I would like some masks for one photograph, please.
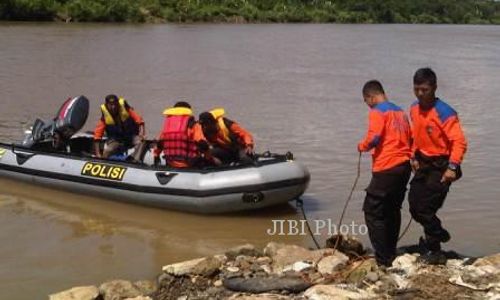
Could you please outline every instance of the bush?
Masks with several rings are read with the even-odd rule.
[[[4,1],[1,7],[1,14],[3,19],[12,20],[40,21],[45,21],[52,20],[55,16],[59,7],[58,3],[54,0],[4,0]]]

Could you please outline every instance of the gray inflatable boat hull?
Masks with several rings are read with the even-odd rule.
[[[62,190],[118,200],[143,205],[204,214],[223,213],[258,209],[285,203],[298,197],[306,191],[310,177],[308,170],[301,164],[293,160],[270,158],[260,158],[255,165],[196,171],[149,167],[149,166],[106,161],[98,159],[71,156],[64,154],[41,153],[0,143],[0,176]]]

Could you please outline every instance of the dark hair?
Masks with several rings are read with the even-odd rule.
[[[187,102],[183,101],[180,101],[176,103],[175,102],[174,107],[182,107],[191,109],[191,105]]]
[[[216,121],[213,115],[209,112],[204,112],[199,115],[199,122],[203,124],[203,123],[208,124],[214,124]]]
[[[437,79],[436,75],[432,69],[427,67],[428,68],[421,68],[416,71],[413,78],[413,83],[416,84],[422,84],[427,83],[434,86],[437,84]]]
[[[381,83],[377,80],[370,80],[364,84],[362,91],[363,95],[383,94],[385,94],[385,92]]]
[[[112,102],[116,102],[118,101],[118,97],[116,95],[112,94],[108,95],[105,98],[105,102],[108,103]]]

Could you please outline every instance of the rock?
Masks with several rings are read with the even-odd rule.
[[[75,287],[65,291],[50,295],[48,300],[92,300],[96,299],[99,295],[99,289],[94,286],[84,286],[80,287]]]
[[[137,296],[139,297],[129,298],[123,299],[126,300],[152,300],[152,298],[148,296]]]
[[[365,251],[361,242],[354,237],[350,236],[334,235],[326,240],[326,248],[334,248],[336,243],[338,244],[336,250],[344,253],[351,257],[358,257],[364,255]],[[338,238],[341,240],[337,243]]]
[[[286,291],[294,293],[298,293],[303,291],[312,285],[299,277],[290,277],[268,276],[270,277],[250,278],[240,278],[242,277],[226,279],[223,283],[226,288],[233,291],[251,293],[262,293],[272,291]]]
[[[379,275],[375,272],[369,272],[365,275],[367,276],[364,278],[370,282],[374,283],[378,281],[379,277]]]
[[[310,263],[299,261],[300,262],[296,262],[292,265],[289,265],[284,268],[283,271],[284,272],[292,271],[295,272],[300,272],[309,269],[313,268],[313,265]]]
[[[219,269],[222,265],[222,262],[218,259],[214,257],[207,257],[205,258],[201,258],[174,264],[165,266],[162,268],[164,272],[175,276],[194,275],[210,276],[219,271]]]
[[[142,295],[140,290],[130,282],[125,280],[115,280],[107,282],[100,285],[99,290],[100,294],[103,296],[103,300],[120,300],[126,298],[134,298]]]
[[[286,296],[274,294],[269,294],[263,293],[265,294],[251,295],[241,295],[237,294],[232,296],[227,299],[229,300],[289,300],[290,298]]]
[[[331,285],[317,285],[308,289],[304,294],[306,299],[315,300],[338,300],[361,299],[367,299],[374,298],[375,295],[366,291],[354,288],[346,289],[337,286]]]
[[[405,254],[401,256],[399,256],[393,261],[392,266],[393,268],[400,269],[404,271],[406,275],[410,275],[414,274],[417,270],[418,268],[416,263],[418,258],[414,255],[409,254]]]
[[[314,272],[309,274],[309,281],[313,283],[313,284],[317,284],[323,282],[324,280],[323,276],[319,273],[318,272]]]
[[[290,245],[285,244],[281,243],[271,242],[266,245],[266,246],[263,250],[265,256],[271,257],[275,256],[278,250],[283,248],[285,247],[292,246]]]
[[[226,255],[220,254],[218,255],[214,255],[213,257],[221,262],[221,263],[223,266],[226,262],[227,264],[228,258]]]
[[[245,244],[229,249],[225,254],[229,260],[234,260],[237,256],[242,255],[254,257],[258,257],[262,256],[262,251],[258,250],[254,245],[250,244]]]
[[[340,252],[337,252],[333,255],[324,257],[318,262],[317,267],[318,271],[323,274],[332,274],[336,272],[338,270],[345,266],[349,259],[347,256]]]
[[[272,272],[271,267],[268,265],[263,265],[259,267],[266,273],[269,274],[273,273]]]
[[[459,259],[448,259],[446,263],[446,267],[448,268],[452,268],[457,269],[463,266],[464,265],[464,261]]]
[[[260,257],[256,259],[256,263],[260,264],[261,265],[268,265],[272,263],[272,259],[270,257],[264,256],[262,257]]]
[[[369,272],[375,271],[377,269],[377,265],[375,259],[371,258],[364,261],[357,262],[352,264],[352,265],[349,269],[344,272],[345,280],[349,283],[357,284],[362,282],[362,281],[366,276]]]
[[[235,273],[241,270],[237,267],[228,267],[227,270],[228,272]]]
[[[478,267],[488,265],[490,265],[500,269],[500,253],[497,254],[477,259],[473,264],[474,266]]]
[[[296,272],[299,272],[307,270],[313,268],[313,265],[309,263],[300,261],[302,262],[297,262],[292,265],[292,270]]]
[[[273,262],[272,267],[274,273],[282,273],[285,267],[293,264],[300,261],[311,261],[315,263],[325,256],[332,255],[334,250],[330,249],[310,250],[294,245],[288,245],[271,242],[266,247],[263,252],[267,255],[270,256]]]
[[[217,280],[212,284],[216,287],[221,287],[223,284],[222,280]]]
[[[142,281],[138,281],[134,282],[134,285],[139,289],[143,296],[144,295],[150,295],[156,291],[157,287],[157,286],[154,282],[147,280],[140,280]]]

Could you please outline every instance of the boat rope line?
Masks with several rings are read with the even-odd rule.
[[[361,171],[361,162],[362,154],[363,153],[359,152],[357,166],[357,174],[352,187],[350,191],[349,195],[344,205],[338,224],[337,229],[339,229],[342,224],[348,206],[350,201],[351,201],[354,191],[355,190],[360,177]],[[337,235],[333,249],[334,253],[337,248],[341,239],[341,235]]]
[[[410,219],[408,223],[400,236],[399,235],[398,241],[398,243],[400,239],[401,241],[401,238],[408,232],[408,228],[409,229],[413,219],[411,216]]]
[[[319,249],[321,248],[314,235],[310,227],[310,225],[303,206],[303,201],[301,198],[297,198],[296,200],[296,204],[298,208],[300,208],[304,219],[306,222],[306,226],[312,239],[315,244],[317,249]]]
[[[260,184],[251,185],[240,187],[234,187],[220,188],[208,190],[196,190],[149,186],[145,186],[134,184],[80,176],[64,174],[60,173],[14,166],[0,163],[0,170],[11,171],[34,176],[66,181],[74,183],[79,183],[130,191],[157,194],[169,194],[179,196],[201,197],[216,196],[233,193],[239,193],[264,191],[293,186],[306,183],[310,180],[309,176],[301,178],[290,179]]]

